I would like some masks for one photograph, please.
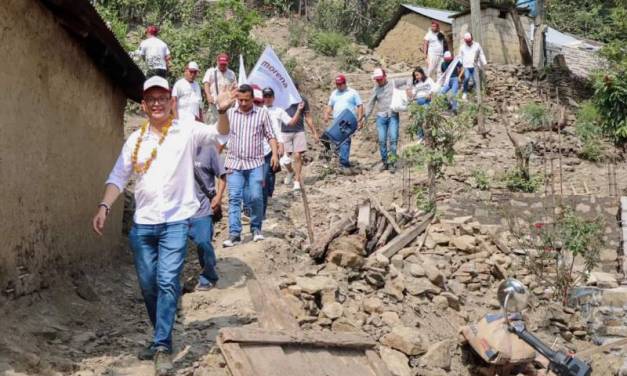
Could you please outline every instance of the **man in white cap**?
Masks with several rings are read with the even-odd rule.
[[[376,83],[372,91],[372,95],[366,107],[366,118],[368,118],[376,107],[377,111],[376,122],[379,146],[382,163],[380,171],[390,170],[394,174],[397,158],[397,148],[399,133],[399,114],[390,109],[395,86],[395,82],[387,79],[386,72],[381,68],[376,68],[373,73],[372,78]],[[388,154],[388,138],[390,146]]]
[[[150,320],[154,328],[154,336],[151,345],[139,354],[140,359],[154,359],[156,375],[166,375],[172,368],[172,332],[175,320],[177,304],[180,293],[180,278],[185,257],[190,219],[198,210],[200,205],[196,196],[193,165],[196,150],[199,146],[216,144],[220,136],[229,134],[229,123],[223,123],[216,126],[208,126],[190,119],[175,119],[171,116],[172,100],[167,80],[156,75],[144,82],[142,108],[149,118],[141,127],[129,136],[114,167],[106,181],[104,194],[92,222],[93,229],[98,235],[102,235],[110,209],[133,175],[136,182],[134,193],[136,205],[133,224],[129,237],[140,286]],[[225,95],[218,99],[219,104],[230,103],[230,95]]]
[[[483,69],[487,62],[483,49],[478,43],[474,41],[471,33],[467,32],[464,35],[464,43],[461,44],[460,51],[460,57],[464,70],[463,93],[462,98],[467,100],[467,94],[469,87],[469,83],[472,78],[474,84],[476,84],[474,76],[475,72],[475,68]]]
[[[203,120],[201,108],[202,101],[202,97],[200,85],[195,81],[199,71],[199,67],[197,63],[192,61],[186,65],[183,78],[179,79],[175,84],[172,91],[172,96],[174,100],[173,105],[173,113],[175,118],[190,118],[202,122]]]

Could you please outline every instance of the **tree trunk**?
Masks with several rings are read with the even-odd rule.
[[[533,45],[533,66],[538,70],[542,69],[545,64],[545,33],[546,29],[545,20],[545,13],[544,0],[536,0],[536,12]]]
[[[473,36],[473,40],[479,43],[483,47],[484,51],[487,51],[483,43],[481,21],[481,8],[480,6],[481,0],[470,0],[471,18],[471,32]]]
[[[519,15],[515,7],[510,10],[510,14],[512,18],[519,40],[520,51],[523,65],[530,66],[533,62],[533,61],[527,40],[526,34]]]
[[[428,178],[427,182],[428,186],[428,199],[434,211],[436,207],[436,196],[437,194],[436,189],[437,169],[434,162],[430,161],[427,166]],[[432,151],[434,150],[434,142],[432,134],[432,125],[427,121],[424,127],[424,140],[426,148]]]

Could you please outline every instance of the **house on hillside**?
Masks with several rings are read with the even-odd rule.
[[[0,57],[0,111],[2,118],[0,133],[0,195],[3,201],[0,214],[0,294],[7,296],[20,296],[50,285],[54,272],[101,264],[119,256],[123,209],[118,204],[110,216],[106,236],[99,239],[90,232],[90,220],[101,197],[104,180],[115,161],[123,143],[123,119],[127,98],[140,101],[144,76],[121,46],[88,0],[3,0],[0,4],[0,27],[1,32]]]
[[[470,10],[457,12],[406,5],[401,5],[395,15],[390,21],[375,44],[375,50],[390,63],[402,61],[410,65],[423,64],[422,40],[429,27],[432,18],[440,22],[442,30],[449,40],[449,44],[455,53],[459,52],[459,47],[465,32],[470,31]],[[490,64],[521,64],[522,60],[520,53],[519,40],[512,17],[508,9],[482,3],[481,15],[482,27],[482,46]],[[549,27],[545,34],[545,51],[547,64],[556,62],[567,67],[577,77],[585,78],[602,64],[596,52],[600,49],[601,44],[562,33]],[[530,47],[533,41],[534,19],[528,16],[529,12],[533,12],[535,4],[529,1],[519,1],[523,8],[517,8]]]
[[[424,62],[424,51],[422,53],[423,39],[430,28],[432,20],[436,20],[440,25],[440,29],[447,39],[451,46],[453,32],[452,23],[453,19],[451,17],[456,12],[437,9],[416,6],[403,3],[375,42],[375,48],[377,53],[393,63],[404,62],[412,66],[416,64]]]

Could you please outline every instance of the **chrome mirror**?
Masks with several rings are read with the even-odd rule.
[[[516,279],[512,278],[508,278],[500,284],[497,291],[497,297],[500,304],[506,314],[509,312],[520,312],[527,307],[529,296],[528,290],[523,283]]]

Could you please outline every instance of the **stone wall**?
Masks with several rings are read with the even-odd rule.
[[[498,225],[506,229],[512,220],[523,221],[530,224],[537,223],[551,223],[551,218],[545,213],[550,213],[553,202],[551,198],[530,194],[522,194],[502,193],[489,195],[485,197],[452,199],[439,206],[446,218],[458,217],[471,215],[479,222],[486,225]],[[615,197],[598,197],[586,195],[564,195],[563,204],[572,208],[580,215],[585,218],[592,219],[598,218],[604,223],[605,229],[603,238],[604,246],[601,255],[601,270],[612,273],[617,271],[620,255],[619,248],[621,237],[621,230],[617,222],[617,215],[619,208],[619,199]]]
[[[492,64],[518,64],[522,63],[519,46],[519,41],[511,15],[504,13],[497,9],[489,8],[482,10],[481,16],[482,26],[482,35],[483,39],[482,46],[486,55],[488,62]],[[462,43],[464,33],[470,31],[471,19],[469,13],[455,18],[453,24],[453,43],[455,52],[459,53],[460,42]],[[525,30],[529,30],[530,19],[524,16],[520,16]]]
[[[118,255],[121,230],[121,205],[117,205],[109,218],[105,235],[101,240],[92,234],[89,223],[103,192],[103,183],[119,152],[123,141],[123,113],[126,101],[124,94],[95,66],[85,52],[54,19],[51,13],[36,0],[3,0],[0,6],[0,27],[2,38],[0,46],[0,112],[3,118],[0,130],[0,195],[3,199],[0,220],[0,293],[10,296],[22,295],[49,285],[59,271],[99,264]]]
[[[424,37],[431,26],[431,19],[415,13],[409,13],[402,16],[394,28],[389,31],[376,49],[377,53],[388,61],[388,63],[395,64],[400,62],[404,62],[412,66],[424,65],[424,53],[421,51],[423,44]],[[449,44],[452,31],[451,26],[441,22],[440,27],[442,32],[449,37]]]

